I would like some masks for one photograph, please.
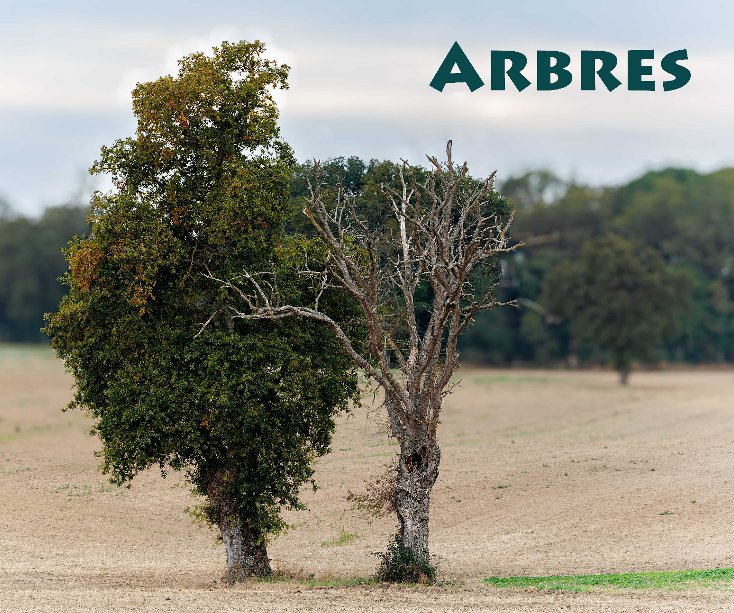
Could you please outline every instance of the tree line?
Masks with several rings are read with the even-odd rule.
[[[54,310],[66,290],[57,280],[67,268],[62,250],[74,235],[82,235],[89,230],[85,220],[86,208],[76,204],[66,204],[49,208],[37,219],[16,214],[9,206],[0,204],[0,342],[21,343],[37,343],[46,341],[46,337],[39,331],[43,325],[43,314]]]
[[[586,363],[614,362],[609,349],[600,348],[594,340],[604,333],[589,309],[579,308],[577,314],[568,311],[568,281],[581,278],[584,249],[598,241],[602,251],[611,249],[606,261],[621,248],[639,256],[637,264],[656,262],[662,267],[659,283],[671,294],[662,298],[648,287],[636,289],[626,311],[636,304],[642,312],[662,315],[648,324],[653,328],[643,350],[633,352],[636,358],[687,363],[720,363],[734,361],[734,253],[730,238],[734,233],[734,168],[704,174],[689,169],[668,169],[649,172],[621,186],[596,187],[562,179],[547,171],[535,171],[498,182],[499,191],[516,207],[513,238],[524,245],[502,259],[503,277],[497,292],[500,300],[517,301],[517,308],[483,312],[461,338],[460,349],[465,359],[491,365]],[[86,234],[88,209],[73,203],[49,208],[37,219],[14,214],[7,206],[0,208],[0,342],[43,342],[43,313],[52,311],[65,290],[56,280],[66,269],[62,250],[74,235]],[[330,160],[322,169],[323,184],[333,190],[340,186],[360,199],[374,217],[384,214],[379,185],[396,181],[399,168],[392,162],[349,157]],[[301,211],[308,191],[307,179],[313,164],[296,164],[291,183],[287,232],[313,233]],[[620,299],[615,272],[604,286],[599,277],[603,270],[594,265],[593,278],[601,282],[599,304]],[[668,312],[653,305],[660,301],[673,308]],[[608,245],[610,236],[617,241],[616,249]],[[641,271],[629,270],[630,276],[638,278]]]
[[[649,172],[620,186],[596,187],[563,179],[546,170],[536,171],[498,181],[498,189],[515,208],[512,237],[522,246],[501,258],[502,277],[497,292],[498,300],[515,302],[518,308],[491,310],[478,314],[476,322],[461,336],[460,349],[466,360],[493,365],[609,362],[621,370],[628,370],[631,359],[696,363],[728,362],[734,359],[734,252],[730,238],[734,229],[734,169],[727,168],[706,175],[692,170],[672,168]],[[350,157],[331,160],[323,169],[323,181],[359,195],[364,206],[378,216],[382,209],[379,185],[394,183],[399,167],[391,162]],[[295,170],[291,192],[292,220],[296,219],[308,191],[307,178],[312,171],[311,164],[302,164]],[[291,222],[291,230],[310,232],[306,222]]]
[[[573,309],[573,295],[564,301],[562,288],[587,287],[593,281],[597,294],[595,304],[610,303],[623,299],[623,310],[645,320],[647,347],[636,351],[637,358],[694,363],[731,362],[734,358],[734,251],[730,237],[734,227],[734,169],[728,168],[704,175],[689,169],[671,168],[647,173],[621,186],[598,188],[561,181],[548,172],[536,172],[508,180],[501,189],[518,210],[513,236],[527,245],[505,261],[504,284],[507,298],[518,299],[522,308],[488,314],[465,336],[465,350],[490,363],[525,362],[546,363],[561,360],[602,360],[611,352],[599,350],[598,335],[631,331],[623,322],[609,321],[602,331],[589,309]],[[647,280],[639,286],[624,285],[619,275],[608,273],[613,261],[619,266],[620,256],[629,262],[623,268],[628,277]]]

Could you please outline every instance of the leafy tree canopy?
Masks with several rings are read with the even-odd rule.
[[[231,318],[222,300],[222,289],[210,278],[277,269],[281,292],[297,303],[309,282],[292,272],[305,255],[318,260],[324,252],[313,239],[284,236],[293,154],[279,133],[272,90],[286,87],[288,68],[264,58],[263,43],[223,43],[212,55],[194,54],[181,60],[178,74],[138,85],[133,92],[133,109],[138,121],[137,134],[104,148],[92,171],[111,174],[116,190],[93,197],[90,237],[74,241],[67,252],[69,293],[49,320],[48,331],[55,349],[77,379],[73,406],[88,409],[103,443],[102,466],[118,484],[126,482],[151,465],[184,470],[197,492],[206,497],[205,516],[220,528],[227,549],[229,579],[270,571],[265,548],[266,537],[282,528],[281,507],[299,507],[299,487],[313,477],[312,459],[328,451],[336,411],[345,410],[358,391],[356,373],[331,333],[313,321],[245,322]],[[324,297],[324,307],[351,330],[354,307],[334,290]]]
[[[614,368],[620,372],[623,384],[626,380],[634,359],[649,359],[664,338],[673,332],[680,313],[688,306],[687,278],[669,273],[661,257],[652,249],[639,249],[632,243],[617,236],[606,236],[588,242],[575,262],[562,264],[546,277],[542,299],[550,311],[568,320],[572,337],[608,353]]]

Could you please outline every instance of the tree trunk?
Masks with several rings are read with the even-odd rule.
[[[272,571],[270,566],[264,541],[248,526],[246,521],[236,512],[234,504],[227,496],[222,485],[223,479],[221,473],[217,473],[208,488],[210,501],[216,511],[217,521],[225,547],[227,556],[227,571],[223,578],[224,582],[231,583],[240,582],[250,577],[257,576],[261,577],[270,575]]]
[[[219,524],[227,555],[227,571],[224,578],[225,582],[232,583],[242,581],[249,577],[270,575],[272,571],[269,562],[265,544],[257,542],[251,530],[241,521],[231,521],[226,518],[221,518]]]
[[[429,562],[429,516],[430,494],[438,476],[440,459],[440,449],[435,440],[429,440],[429,436],[414,436],[401,441],[401,449],[396,486],[395,505],[398,521],[397,541],[399,545],[413,552],[418,560]]]
[[[618,371],[620,378],[620,385],[627,385],[632,365],[632,360],[629,354],[623,350],[618,350],[613,357],[613,365]]]

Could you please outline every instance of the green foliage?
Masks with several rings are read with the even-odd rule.
[[[558,590],[580,592],[596,588],[659,589],[685,589],[730,587],[734,577],[734,568],[722,568],[720,569],[680,571],[645,572],[610,574],[533,577],[489,577],[483,582],[496,587],[525,589],[532,588],[543,590]]]
[[[399,185],[398,179],[399,165],[389,161],[371,160],[368,164],[356,157],[338,157],[320,164],[318,178],[324,200],[334,200],[339,189],[357,198],[356,207],[373,228],[380,228],[389,233],[395,231],[394,218],[382,192],[383,185],[397,189]],[[313,162],[296,165],[291,186],[291,213],[288,226],[291,231],[297,231],[310,236],[315,230],[303,211],[309,192],[309,183],[316,181],[316,167]],[[416,168],[418,179],[425,175],[426,169]]]
[[[561,264],[546,277],[541,300],[552,313],[568,321],[572,338],[579,343],[586,343],[609,354],[614,368],[624,374],[629,372],[633,359],[650,359],[663,339],[676,331],[676,322],[688,304],[688,285],[685,277],[671,274],[658,254],[649,248],[639,248],[621,237],[609,236],[590,241],[583,247],[578,260]]]
[[[564,262],[574,262],[586,242],[613,233],[657,252],[669,268],[688,277],[690,309],[679,316],[680,332],[661,340],[659,355],[666,360],[693,362],[734,361],[734,256],[730,238],[734,232],[734,169],[724,169],[708,174],[673,168],[647,173],[624,185],[602,188],[562,180],[548,171],[536,171],[505,179],[499,188],[516,209],[512,236],[527,245],[503,260],[503,279],[496,295],[500,299],[520,301],[518,309],[498,309],[480,314],[459,342],[464,359],[501,364],[520,362],[550,363],[560,361],[576,351],[591,361],[601,358],[588,347],[573,347],[567,326],[551,325],[540,295],[545,277]],[[68,225],[59,217],[36,220],[17,217],[0,205],[0,341],[31,341],[38,338],[40,314],[56,305],[63,290],[54,280],[65,268],[58,248],[74,235],[86,233],[82,209],[68,212],[77,220]],[[372,224],[384,224],[387,232],[391,231],[380,192],[380,184],[395,185],[397,166],[390,162],[349,157],[333,159],[323,165],[321,178],[326,193],[339,185],[358,196],[360,209],[367,212]],[[216,166],[217,156],[204,152],[185,158],[179,146],[186,143],[184,134],[169,130],[174,146],[162,146],[156,126],[147,130],[147,160],[168,178],[188,176],[193,169],[201,178],[212,163]],[[312,227],[303,212],[308,179],[313,179],[313,163],[294,165],[289,197],[282,201],[287,231],[313,237]],[[229,221],[246,225],[245,218],[218,221],[215,200],[207,220],[225,232]],[[218,136],[206,130],[207,120],[202,119],[197,138],[214,143]],[[171,125],[185,124],[189,116],[172,115],[176,104],[168,105]],[[170,212],[183,225],[188,224],[185,205]],[[221,116],[231,123],[242,118],[236,109]],[[172,194],[185,187],[183,179],[168,187]],[[419,303],[431,298],[422,286]],[[191,115],[201,117],[205,110],[202,106]],[[185,103],[188,92],[178,95]],[[152,158],[156,150],[162,160]]]
[[[693,308],[683,320],[684,331],[672,349],[674,358],[698,361],[734,361],[734,255],[731,238],[734,227],[734,169],[725,169],[706,175],[690,170],[672,168],[646,174],[618,190],[610,205],[615,215],[614,223],[625,236],[648,245],[660,253],[667,262],[686,271],[693,284]]]
[[[43,324],[43,313],[54,309],[64,292],[57,280],[67,267],[61,250],[73,235],[83,235],[88,229],[85,219],[86,212],[84,208],[72,205],[49,207],[39,219],[32,219],[10,215],[3,215],[0,207],[0,342],[38,342],[44,339],[39,331]]]
[[[310,162],[296,166],[291,187],[291,215],[287,226],[292,230],[308,234],[314,231],[303,211],[309,192],[309,184],[318,179],[324,201],[335,200],[339,189],[356,198],[355,205],[361,216],[382,240],[377,246],[384,261],[394,259],[400,246],[399,230],[389,202],[384,194],[384,187],[398,191],[402,189],[399,178],[401,164],[373,159],[368,164],[355,157],[338,157],[321,164],[317,172],[316,165]],[[484,295],[500,277],[500,261],[490,259],[474,270],[471,280],[477,296]],[[385,309],[394,314],[395,337],[399,343],[402,334],[407,334],[407,329],[402,329],[404,300],[401,294],[391,282],[380,289],[385,297]],[[418,286],[413,297],[419,330],[428,325],[433,294],[431,285],[426,276]],[[485,214],[498,214],[499,220],[506,222],[511,214],[512,208],[508,200],[495,191],[489,196],[490,202]],[[461,190],[467,197],[479,187],[480,181],[467,175],[461,185]],[[430,172],[424,167],[413,166],[411,170],[417,183],[422,182]],[[477,351],[481,352],[486,348],[482,347]]]
[[[437,571],[437,567],[428,560],[418,557],[414,551],[401,545],[396,539],[389,543],[386,552],[377,554],[380,559],[380,563],[376,575],[377,581],[393,583],[435,583]]]
[[[116,483],[125,483],[150,466],[185,470],[196,491],[208,498],[202,513],[214,523],[231,514],[261,541],[283,527],[281,507],[299,508],[298,488],[313,477],[313,458],[328,452],[336,412],[345,410],[358,391],[357,375],[330,331],[309,321],[247,322],[230,317],[221,287],[207,276],[226,278],[246,272],[277,271],[281,292],[296,304],[308,287],[292,270],[305,253],[316,260],[324,254],[315,240],[283,235],[293,157],[289,146],[280,138],[272,89],[286,87],[288,68],[263,58],[264,45],[244,42],[216,47],[212,56],[197,53],[181,60],[179,74],[136,86],[132,106],[138,121],[137,134],[106,147],[92,170],[111,174],[116,190],[93,197],[91,236],[73,241],[67,252],[69,293],[49,320],[47,331],[57,352],[77,380],[73,405],[89,411],[102,442],[102,467]],[[340,293],[323,297],[331,315],[349,327],[355,308]]]

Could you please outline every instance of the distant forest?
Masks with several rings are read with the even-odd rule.
[[[568,318],[550,308],[553,288],[572,267],[589,241],[607,236],[621,237],[637,247],[640,259],[648,257],[651,249],[658,253],[676,281],[671,296],[680,305],[677,324],[653,352],[657,361],[700,363],[734,362],[734,167],[706,174],[686,169],[672,168],[647,173],[622,186],[594,187],[562,179],[547,171],[536,171],[497,182],[498,190],[510,199],[516,211],[511,237],[525,245],[501,261],[500,300],[515,300],[518,306],[495,309],[482,314],[461,340],[464,361],[498,365],[527,364],[594,363],[607,358],[589,345],[572,341]],[[70,205],[48,208],[40,218],[26,218],[0,204],[0,342],[42,343],[43,313],[53,311],[65,289],[57,280],[66,269],[61,250],[73,236],[87,233],[86,208]],[[356,194],[367,212],[379,216],[382,208],[379,184],[395,181],[397,168],[394,163],[350,157],[333,159],[322,167],[321,182]],[[296,168],[292,182],[291,217],[287,231],[310,233],[309,223],[301,211],[314,168],[307,163]],[[609,286],[610,301],[614,292],[625,289]],[[644,304],[645,294],[635,297]]]

